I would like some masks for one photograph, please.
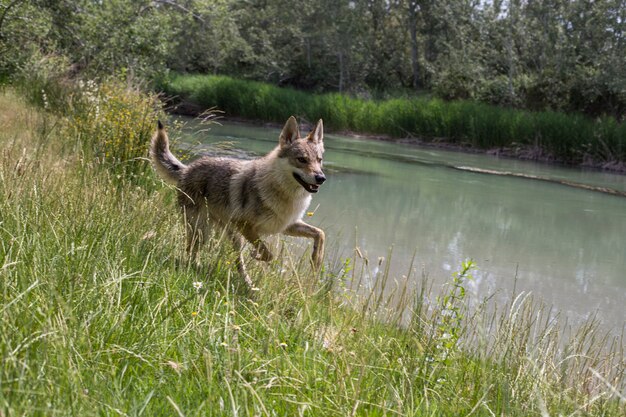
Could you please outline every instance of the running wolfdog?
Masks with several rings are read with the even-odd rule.
[[[245,269],[242,252],[244,238],[253,245],[257,259],[268,261],[272,259],[272,254],[261,238],[265,236],[279,233],[313,239],[312,264],[318,270],[323,260],[325,235],[323,231],[302,221],[303,216],[311,201],[311,194],[318,192],[320,185],[327,180],[322,170],[323,142],[323,124],[321,119],[306,137],[301,139],[298,124],[292,115],[287,121],[279,137],[278,146],[263,157],[247,161],[221,157],[203,157],[186,165],[179,161],[169,150],[168,136],[162,124],[158,121],[158,128],[151,141],[150,154],[156,170],[165,180],[176,185],[178,190],[178,200],[187,228],[187,251],[194,260],[199,247],[208,235],[209,219],[214,227],[224,228],[234,243],[235,248],[238,252],[237,268],[249,287],[253,287],[252,282]]]

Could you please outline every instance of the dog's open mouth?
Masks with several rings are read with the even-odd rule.
[[[295,172],[294,171],[293,176],[300,185],[307,191],[311,193],[317,193],[319,189],[319,185],[315,184],[310,184],[303,180],[301,176]]]

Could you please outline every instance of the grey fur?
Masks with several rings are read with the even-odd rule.
[[[169,150],[167,133],[160,123],[151,143],[150,154],[155,169],[164,179],[178,185],[178,201],[187,225],[187,249],[193,259],[208,232],[208,220],[219,227],[225,227],[239,253],[237,267],[249,286],[253,285],[245,269],[241,252],[244,238],[253,244],[259,259],[270,261],[272,254],[261,239],[264,236],[281,233],[312,238],[314,242],[312,257],[313,266],[318,269],[322,263],[325,237],[322,230],[304,223],[301,219],[310,203],[312,193],[317,192],[325,177],[322,171],[323,141],[323,123],[320,119],[314,129],[305,137],[301,139],[296,119],[292,116],[287,121],[280,135],[278,146],[264,157],[248,161],[226,158],[202,157],[185,166]]]
[[[165,181],[175,184],[179,181],[183,169],[186,168],[184,164],[177,159],[169,150],[169,144],[167,134],[161,122],[159,120],[157,131],[151,140],[150,151],[150,156],[157,171]]]

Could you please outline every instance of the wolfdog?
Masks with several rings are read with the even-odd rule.
[[[323,231],[304,222],[302,218],[311,201],[311,194],[317,192],[326,179],[322,170],[323,146],[323,124],[321,119],[307,136],[302,138],[295,118],[291,116],[282,129],[276,148],[263,157],[247,161],[221,157],[202,157],[186,165],[179,161],[170,151],[167,133],[160,121],[156,132],[151,141],[150,154],[154,167],[164,180],[176,185],[178,190],[178,200],[186,226],[187,250],[191,259],[195,259],[199,246],[207,239],[210,219],[211,225],[226,231],[238,252],[237,263],[238,271],[250,288],[254,287],[244,265],[242,250],[246,240],[253,245],[255,257],[260,260],[269,261],[273,256],[261,237],[279,233],[313,239],[312,263],[315,270],[319,269],[323,259],[325,236]]]

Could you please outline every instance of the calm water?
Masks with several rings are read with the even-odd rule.
[[[480,298],[491,294],[504,299],[510,295],[515,284],[517,291],[530,291],[566,315],[570,321],[577,322],[596,312],[607,328],[620,330],[626,322],[626,198],[607,195],[539,181],[457,171],[446,166],[453,165],[519,172],[626,190],[626,176],[564,168],[487,156],[421,148],[410,145],[326,135],[325,169],[328,179],[314,199],[310,209],[317,208],[314,216],[306,221],[326,229],[330,256],[352,256],[355,245],[372,261],[388,254],[389,248],[393,246],[392,276],[399,279],[408,272],[414,253],[417,272],[411,279],[419,281],[423,269],[436,287],[447,281],[465,259],[472,258],[478,265],[471,288],[473,294]],[[207,131],[190,120],[184,140],[200,152],[264,154],[276,145],[279,130],[241,125],[213,126]]]

